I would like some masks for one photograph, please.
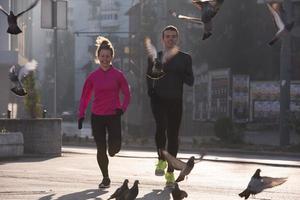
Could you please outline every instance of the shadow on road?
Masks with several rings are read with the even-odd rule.
[[[158,189],[153,189],[152,192],[149,193],[144,195],[143,197],[139,198],[136,199],[138,200],[155,200],[153,199],[158,200],[169,200],[172,198],[170,197],[171,189],[169,188],[164,188],[164,190]]]
[[[104,199],[97,197],[104,194],[108,192],[109,191],[102,191],[98,189],[88,189],[90,190],[86,190],[79,192],[77,192],[69,194],[64,195],[55,199],[60,200],[73,200],[77,199],[84,200],[91,199],[102,200]],[[50,194],[52,195],[48,195],[41,198],[38,200],[52,200],[52,196],[54,196],[54,194]]]

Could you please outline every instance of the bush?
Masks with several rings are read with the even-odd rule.
[[[223,117],[225,118],[219,118],[214,124],[214,129],[215,135],[223,141],[227,143],[242,143],[242,138],[241,129],[235,126],[231,119],[227,117]]]

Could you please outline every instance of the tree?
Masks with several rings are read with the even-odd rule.
[[[26,111],[27,111],[31,118],[38,118],[42,116],[42,110],[40,102],[40,95],[37,89],[36,89],[34,76],[34,72],[31,72],[26,78],[24,82],[24,87],[28,94],[25,97],[24,102]]]

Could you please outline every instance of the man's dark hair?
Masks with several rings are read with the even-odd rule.
[[[178,30],[175,26],[171,25],[169,25],[165,27],[162,32],[162,38],[164,38],[164,32],[169,30],[170,31],[175,31],[177,33],[177,37],[179,34]]]

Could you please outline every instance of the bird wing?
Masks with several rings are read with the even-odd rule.
[[[0,9],[5,15],[9,16],[8,12],[6,10],[5,11],[1,5],[0,4]]]
[[[18,17],[22,15],[26,12],[30,10],[36,6],[39,0],[35,0],[27,9],[23,11],[18,14],[17,13],[17,17]]]
[[[15,73],[16,69],[15,65],[12,65],[9,70],[9,73]]]
[[[266,188],[271,188],[282,184],[286,182],[287,181],[287,177],[281,178],[276,178],[268,177],[264,176],[263,178],[262,176],[263,186],[264,190]]]
[[[30,71],[34,71],[36,69],[37,65],[37,61],[33,59],[32,61],[25,64],[20,70],[18,75],[18,79],[21,81],[25,76],[27,76]]]
[[[176,12],[172,10],[169,10],[169,13],[174,17],[180,19],[185,20],[192,23],[200,24],[202,25],[203,23],[201,19],[202,18],[192,17],[188,16],[179,14]]]
[[[188,16],[179,14],[177,17],[177,18],[190,21],[191,22],[199,24],[203,24],[202,20],[200,19],[202,18],[192,17]]]
[[[285,29],[284,28],[285,26],[283,21],[279,13],[280,12],[277,12],[268,2],[267,5],[272,15],[276,26],[279,30],[277,31],[281,31]]]
[[[148,37],[146,37],[145,40],[145,44],[146,50],[148,55],[152,60],[153,61],[158,57],[156,48],[154,46],[151,42],[151,39]]]
[[[194,162],[197,163],[198,163],[203,160],[203,159],[206,154],[207,153],[202,153],[198,159],[196,159],[198,160]]]
[[[14,64],[9,70],[9,79],[13,82],[17,82],[18,80],[18,75],[17,74],[19,73],[16,72],[16,68]]]
[[[167,152],[168,151],[162,150],[161,152],[163,157],[167,160],[168,164],[170,164],[173,168],[177,170],[181,170],[185,167],[186,163],[176,158]]]

